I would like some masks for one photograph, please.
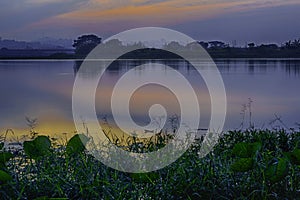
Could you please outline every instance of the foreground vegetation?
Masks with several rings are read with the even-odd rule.
[[[77,134],[64,145],[54,145],[47,136],[35,136],[34,140],[23,142],[23,150],[11,152],[4,148],[4,142],[0,147],[0,193],[1,199],[49,199],[53,198],[70,199],[200,199],[297,199],[300,195],[300,132],[295,131],[289,132],[282,130],[251,130],[242,131],[230,131],[223,134],[215,149],[204,158],[199,158],[198,154],[201,144],[201,139],[196,142],[179,160],[165,168],[154,172],[143,174],[133,174],[117,171],[104,165],[85,152],[84,146]],[[151,143],[151,147],[138,145],[139,152],[162,145],[161,140],[157,140],[161,143]],[[131,147],[136,147],[134,142],[127,145]],[[88,138],[84,137],[83,143],[87,142]]]

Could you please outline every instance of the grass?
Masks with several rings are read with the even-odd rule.
[[[1,145],[0,156],[0,193],[1,199],[65,199],[200,199],[297,199],[300,195],[300,131],[288,132],[284,130],[259,130],[252,129],[243,131],[230,131],[223,134],[217,146],[205,157],[200,159],[198,153],[201,146],[201,139],[196,142],[184,155],[175,162],[163,169],[145,174],[134,174],[122,172],[109,168],[85,152],[77,134],[65,145],[54,145],[46,136],[36,136],[33,141],[24,142],[24,150],[15,151],[10,154]],[[151,148],[154,148],[156,144],[152,144]],[[161,141],[156,145],[161,146]]]

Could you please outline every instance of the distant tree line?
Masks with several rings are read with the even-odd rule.
[[[235,47],[225,43],[221,41],[208,41],[210,42],[199,41],[195,44],[196,43],[192,43],[185,45],[183,45],[176,41],[173,41],[164,45],[162,49],[166,49],[180,51],[189,51],[199,44],[214,58],[300,58],[300,39],[292,41],[288,41],[280,46],[276,44],[263,44],[257,45],[254,43],[249,43],[244,47]],[[102,42],[102,39],[98,36],[90,34],[91,35],[83,35],[74,40],[73,47],[75,47],[75,54],[77,58],[83,58],[93,49]],[[135,45],[135,47],[141,49],[133,52],[135,53],[127,54],[127,58],[134,58],[135,55],[139,55],[139,58],[170,58],[179,57],[166,52],[162,52],[155,51],[151,48],[147,48],[143,43],[139,42],[140,43],[130,44],[131,45]],[[128,44],[124,45],[120,40],[114,39],[104,44],[107,54],[108,54],[116,48],[123,48],[128,47]]]
[[[190,52],[200,44],[213,58],[300,58],[300,39],[293,40],[290,40],[281,45],[273,44],[262,44],[258,45],[252,42],[244,46],[246,47],[236,47],[236,42],[230,45],[222,41],[211,41],[207,42],[203,41],[199,41],[183,45],[176,41],[165,44],[163,44],[162,49],[169,50],[184,51],[188,51]],[[50,55],[45,55],[45,51],[34,49],[19,49],[13,50],[4,47],[0,48],[0,59],[11,58],[28,58],[26,57],[35,58],[71,58],[84,59],[96,46],[102,43],[102,38],[94,34],[86,34],[80,36],[73,41],[74,53],[69,53],[69,51],[58,50]],[[126,48],[129,46],[133,49],[139,49],[122,57],[131,58],[136,58],[137,54],[139,58],[154,58],[158,59],[173,58],[177,58],[179,57],[164,51],[154,51],[154,49],[149,48],[141,42],[130,44],[123,44],[120,40],[114,39],[103,44],[103,53],[108,57],[117,49]],[[0,38],[0,42],[8,42]]]

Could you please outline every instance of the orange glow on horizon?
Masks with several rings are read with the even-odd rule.
[[[66,19],[84,21],[93,19],[97,21],[102,20],[106,21],[121,20],[134,20],[138,21],[143,20],[155,22],[159,22],[155,20],[159,20],[161,22],[171,22],[174,20],[185,20],[189,18],[204,18],[208,16],[217,14],[221,12],[225,8],[236,6],[242,4],[238,2],[201,5],[179,6],[171,5],[167,2],[164,2],[151,5],[135,6],[131,5],[122,7],[105,10],[95,10],[97,9],[75,11],[57,16],[57,18],[62,19]]]
[[[202,4],[194,4],[189,5],[186,1],[177,0],[175,1],[169,1],[143,5],[129,5],[106,9],[92,8],[87,8],[69,12],[31,24],[31,28],[35,27],[56,25],[61,26],[77,26],[86,27],[98,25],[104,25],[104,29],[115,29],[116,24],[122,25],[122,23],[126,22],[126,27],[131,28],[127,25],[133,24],[137,26],[159,26],[176,24],[190,20],[201,20],[209,18],[229,12],[231,12],[239,6],[250,3],[251,1],[218,3]]]
[[[117,32],[143,26],[167,26],[179,24],[189,21],[204,20],[221,16],[225,14],[245,11],[265,7],[285,5],[298,4],[300,3],[294,0],[284,1],[278,0],[271,3],[264,1],[253,0],[239,1],[213,1],[205,2],[189,0],[178,0],[155,2],[148,2],[141,0],[134,0],[122,3],[107,1],[92,0],[86,5],[69,12],[50,17],[49,18],[32,23],[23,28],[25,30],[39,29],[40,30],[48,30],[49,27],[53,27],[63,29],[66,27],[92,32],[104,31],[108,32],[113,31]]]

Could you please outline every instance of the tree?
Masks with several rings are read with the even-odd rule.
[[[117,39],[112,39],[110,40],[105,43],[103,44],[105,44],[105,48],[109,48],[107,49],[112,48],[121,48],[123,46],[121,41]]]
[[[207,42],[206,42],[200,41],[202,42],[198,42],[203,48],[207,49],[209,47],[209,43]]]
[[[171,41],[170,43],[164,45],[164,48],[167,49],[175,50],[179,50],[184,48],[184,46],[182,46],[179,42],[175,41]]]
[[[276,44],[263,44],[259,46],[259,48],[270,49],[278,49],[278,45]]]
[[[255,43],[249,43],[248,46],[250,48],[254,48],[255,47]]]
[[[83,35],[79,37],[75,40],[74,41],[72,46],[75,47],[75,52],[76,56],[82,58],[88,55],[97,45],[101,43],[102,40],[103,39],[95,35],[91,34],[89,35]]]
[[[218,48],[225,48],[229,46],[224,43],[225,42],[218,41],[211,41],[209,42],[210,48],[220,49]]]
[[[299,40],[295,39],[294,41],[288,40],[290,41],[286,42],[284,47],[288,49],[295,49],[300,48],[300,38]]]

